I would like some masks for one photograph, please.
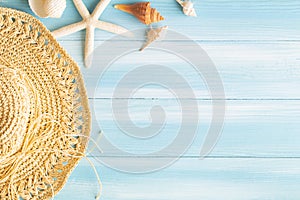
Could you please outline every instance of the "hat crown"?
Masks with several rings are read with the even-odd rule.
[[[4,157],[9,156],[13,154],[21,147],[24,136],[28,125],[30,109],[30,102],[29,95],[28,91],[26,87],[26,82],[22,76],[15,70],[4,64],[0,63],[0,157]]]

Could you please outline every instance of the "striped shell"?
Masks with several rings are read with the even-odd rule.
[[[54,18],[60,18],[62,15],[66,7],[66,0],[29,0],[29,3],[30,7],[35,14],[40,17],[45,18],[49,18],[47,17]]]

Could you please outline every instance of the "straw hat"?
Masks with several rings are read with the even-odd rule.
[[[0,8],[0,196],[0,200],[39,199],[48,199],[52,197],[62,188],[72,170],[84,155],[90,131],[90,115],[86,93],[81,75],[77,65],[55,40],[51,33],[38,20],[27,14],[12,9]]]

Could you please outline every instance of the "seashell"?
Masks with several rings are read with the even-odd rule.
[[[29,0],[29,3],[30,7],[35,14],[40,17],[45,18],[51,17],[52,18],[60,18],[62,15],[66,7],[66,0]]]
[[[147,25],[163,20],[165,20],[164,19],[156,9],[150,7],[150,2],[137,2],[139,3],[131,4],[118,4],[113,7],[115,8],[133,15],[143,23]]]
[[[168,29],[168,26],[165,26],[161,27],[154,29],[151,28],[148,32],[147,30],[147,40],[145,44],[140,48],[140,51],[142,51],[147,47],[153,42],[161,38],[164,32],[164,31]]]
[[[187,0],[175,0],[183,7],[183,11],[185,15],[190,16],[197,17],[197,15],[193,6],[194,6],[192,2],[193,1]]]

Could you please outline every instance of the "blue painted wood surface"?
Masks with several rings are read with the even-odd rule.
[[[300,11],[300,2],[296,0],[213,0],[194,1],[199,18],[189,18],[182,15],[180,8],[174,0],[152,0],[152,5],[160,11],[167,19],[158,25],[169,25],[170,29],[186,35],[200,45],[208,54],[215,64],[222,79],[226,95],[227,111],[223,133],[212,153],[205,160],[199,160],[198,155],[211,119],[211,99],[204,82],[181,60],[169,54],[148,50],[144,54],[134,53],[120,59],[113,65],[113,69],[99,84],[96,69],[84,69],[83,62],[84,31],[59,39],[60,43],[78,63],[83,73],[91,103],[91,109],[95,111],[93,118],[93,136],[102,129],[106,137],[118,147],[132,153],[147,153],[156,151],[170,143],[177,134],[181,111],[176,98],[164,89],[151,86],[142,89],[129,99],[129,110],[132,119],[136,125],[143,126],[151,123],[150,108],[154,105],[160,105],[165,108],[168,120],[163,133],[148,140],[138,140],[127,136],[117,129],[112,117],[111,97],[116,83],[122,75],[132,69],[132,59],[136,65],[154,62],[170,66],[186,78],[195,92],[195,98],[183,98],[184,102],[196,102],[199,107],[199,127],[196,138],[187,152],[174,164],[157,172],[137,175],[116,171],[99,163],[95,158],[101,158],[101,153],[95,152],[91,156],[101,177],[103,185],[103,200],[142,200],[221,199],[239,200],[250,199],[300,199],[300,193],[300,127],[299,123],[300,117],[300,29],[299,25]],[[97,193],[97,181],[87,161],[82,160],[71,176],[65,187],[55,198],[60,200],[71,199],[93,199]],[[136,2],[132,0],[113,0],[100,19],[119,24],[131,30],[147,27],[137,22],[132,16],[113,9],[112,4]],[[40,19],[51,30],[81,20],[72,2],[68,0],[67,8],[61,19]],[[7,1],[3,0],[0,5],[18,9],[32,14],[26,0]],[[95,39],[97,47],[114,35],[103,31],[96,31]],[[125,157],[106,147],[101,147],[110,153],[111,158],[130,166]],[[84,2],[91,12],[98,0],[85,0]],[[167,41],[175,43],[180,48],[187,46],[190,41]],[[142,38],[131,41],[136,43],[138,48],[142,43]],[[166,152],[162,157],[175,157],[171,152]],[[153,124],[158,127],[163,126],[163,121]],[[124,107],[116,107],[121,112],[125,112]],[[185,89],[179,84],[174,84],[174,87]],[[128,82],[127,87],[132,87],[133,82]],[[107,56],[111,53],[110,49],[106,49]],[[128,99],[117,99],[121,102]]]

